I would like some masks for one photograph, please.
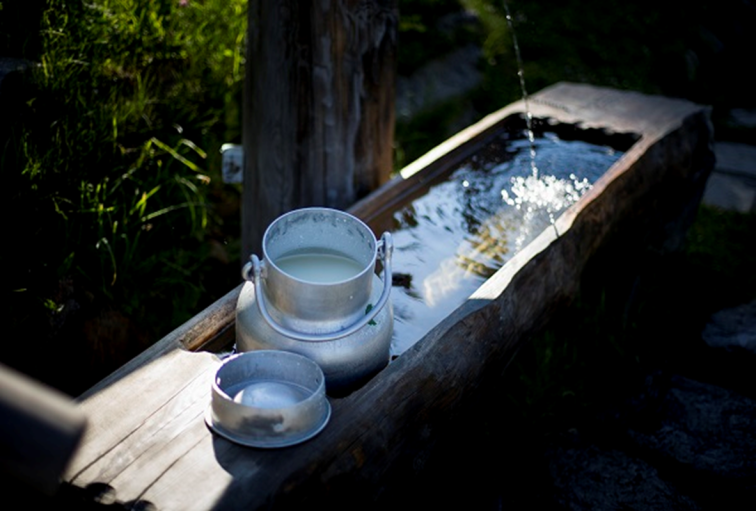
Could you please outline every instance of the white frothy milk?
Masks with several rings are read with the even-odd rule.
[[[274,262],[282,271],[298,279],[314,283],[332,283],[345,281],[359,274],[365,268],[356,261],[347,257],[333,254],[319,253],[302,253],[304,254],[288,255],[278,259]]]

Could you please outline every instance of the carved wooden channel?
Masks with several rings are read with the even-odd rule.
[[[203,347],[228,344],[233,338],[235,304],[240,286],[82,395],[79,401],[90,422],[85,437],[66,473],[65,480],[74,486],[110,485],[120,503],[142,506],[149,502],[161,510],[268,508],[326,501],[346,503],[373,499],[392,471],[408,466],[431,443],[434,427],[448,420],[484,379],[502,372],[519,346],[546,323],[552,313],[576,294],[582,269],[600,247],[619,238],[628,246],[647,245],[653,241],[675,244],[696,206],[713,163],[712,136],[708,108],[684,101],[561,82],[532,96],[533,115],[584,128],[641,135],[639,139],[578,202],[555,220],[560,237],[549,227],[493,275],[467,301],[361,389],[342,399],[332,399],[333,415],[326,429],[313,439],[296,447],[267,451],[241,447],[213,435],[203,420],[210,398],[210,383],[220,361]],[[499,130],[507,117],[523,113],[521,101],[498,111],[451,138],[405,169],[406,179],[394,180],[349,210],[369,223],[392,211],[478,149]]]

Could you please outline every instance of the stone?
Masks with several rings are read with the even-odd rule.
[[[713,314],[709,322],[704,329],[702,336],[705,342],[711,347],[732,349],[734,347],[743,348],[756,354],[756,300],[733,308],[723,310]]]
[[[649,397],[635,415],[631,415],[627,433],[634,451],[640,453],[678,486],[705,508],[737,509],[742,501],[756,499],[756,428],[756,401],[724,388],[673,375],[668,377],[655,377],[645,392]]]
[[[622,451],[613,449],[602,449],[594,445],[558,449],[552,454],[549,466],[554,485],[554,499],[562,508],[574,510],[615,509],[632,509],[637,511],[694,510],[701,509],[694,500],[679,492],[673,485],[661,478],[657,469],[644,460],[632,456]]]
[[[756,147],[744,144],[725,142],[715,143],[716,165],[709,179],[702,199],[705,204],[727,210],[733,210],[743,213],[756,212]]]
[[[645,510],[668,509],[741,509],[739,502],[756,499],[756,401],[724,388],[675,375],[656,372],[647,378],[643,388],[618,408],[611,408],[584,425],[579,434],[575,429],[561,436],[546,452],[555,503],[567,509],[626,509]]]
[[[397,119],[405,122],[410,120],[418,114],[453,98],[462,96],[477,87],[482,82],[482,74],[478,69],[477,64],[482,55],[482,49],[472,44],[461,48],[441,58],[432,61],[416,71],[409,77],[398,76],[396,94],[396,111]]]
[[[0,83],[2,83],[3,79],[8,75],[14,72],[19,71],[24,71],[34,65],[32,62],[22,59],[0,57]]]

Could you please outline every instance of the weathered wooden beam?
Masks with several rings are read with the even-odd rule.
[[[12,491],[6,498],[25,498],[24,492],[39,494],[54,495],[58,488],[62,475],[82,436],[86,423],[84,415],[68,397],[51,388],[45,386],[10,368],[0,364],[0,475],[3,479],[2,488]]]

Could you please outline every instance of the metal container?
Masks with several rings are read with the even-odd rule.
[[[216,373],[212,388],[211,405],[206,415],[206,422],[211,429],[224,438],[243,445],[262,448],[276,448],[298,444],[313,437],[323,429],[330,418],[331,408],[325,394],[325,380],[322,370],[315,362],[301,355],[280,351],[254,351],[233,356],[226,360]]]
[[[388,364],[393,326],[393,311],[389,298],[391,287],[391,259],[393,244],[389,232],[376,240],[371,230],[360,220],[344,212],[326,208],[305,208],[282,215],[268,227],[263,238],[263,262],[253,254],[242,272],[246,280],[237,303],[237,350],[242,351],[261,349],[278,349],[299,353],[316,361],[324,372],[329,393],[346,393],[358,387]],[[331,275],[320,267],[310,266],[310,261],[333,258],[350,262]],[[375,275],[376,261],[381,258],[383,282]]]

